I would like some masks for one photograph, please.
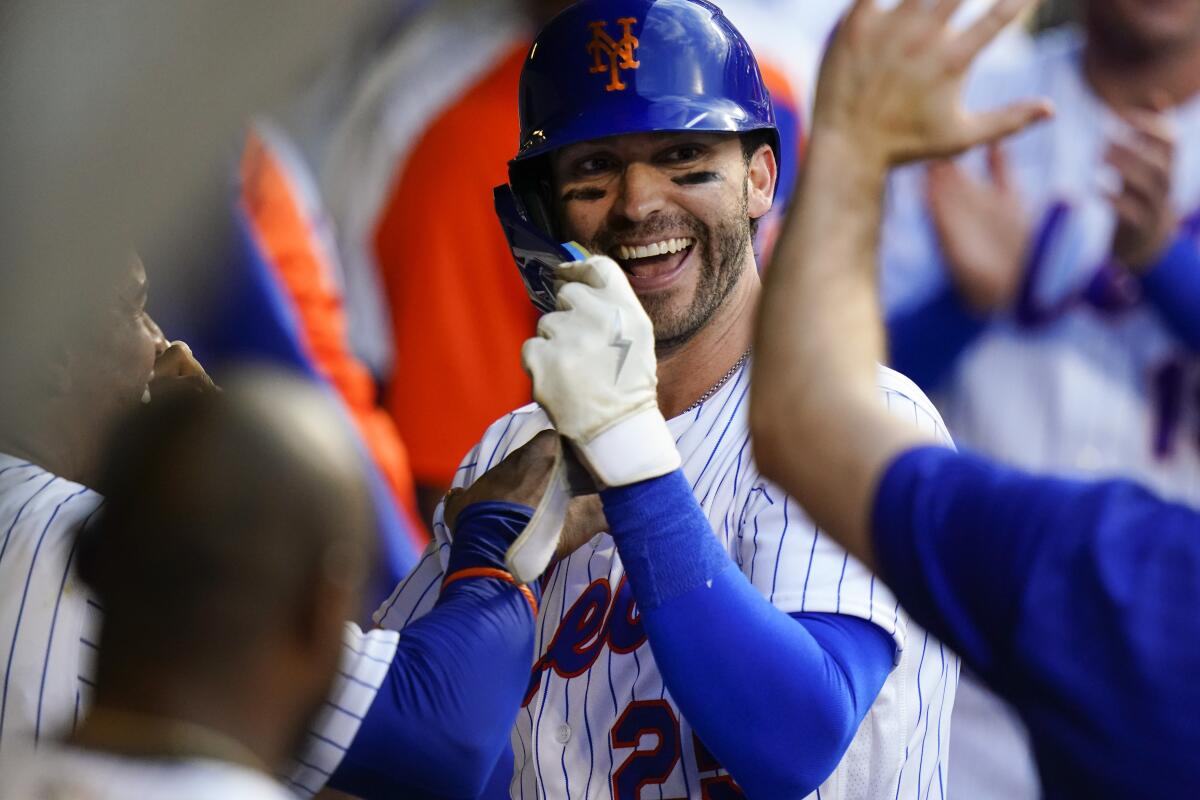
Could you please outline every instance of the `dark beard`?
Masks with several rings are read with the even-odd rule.
[[[696,289],[690,305],[682,310],[672,310],[669,297],[652,295],[638,297],[654,326],[657,353],[661,354],[670,352],[687,343],[705,326],[730,295],[745,270],[746,253],[751,243],[751,225],[746,213],[748,198],[743,196],[741,214],[711,229],[693,217],[652,220],[644,224],[602,230],[593,243],[593,252],[613,253],[618,238],[635,234],[640,238],[652,238],[656,235],[686,229],[696,241],[694,247],[700,259]]]

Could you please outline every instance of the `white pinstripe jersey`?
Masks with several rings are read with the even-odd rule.
[[[90,704],[96,644],[102,619],[100,607],[72,570],[75,534],[103,504],[99,494],[23,460],[0,454],[0,667],[3,680],[0,690],[0,758],[71,732]],[[385,631],[362,632],[356,625],[346,624],[345,652],[330,698],[314,723],[299,763],[287,779],[294,790],[308,796],[321,789],[351,743],[387,672],[396,648],[397,634]]]
[[[760,475],[750,455],[746,406],[749,375],[748,365],[699,408],[668,421],[683,459],[683,469],[716,534],[750,582],[782,612],[839,612],[871,620],[895,637],[899,660],[837,769],[814,796],[824,799],[943,796],[949,719],[959,668],[957,656],[906,619],[889,589],[814,527],[791,499]],[[544,577],[530,692],[514,727],[515,775],[510,789],[513,798],[594,799],[741,797],[730,778],[696,741],[657,670],[611,537],[600,533]],[[449,535],[438,510],[434,540],[422,561],[375,616],[384,627],[400,629],[433,607],[449,551]],[[461,465],[455,484],[466,486],[549,424],[544,412],[531,404],[494,423]],[[908,379],[884,369],[880,388],[892,411],[950,441],[934,409]],[[754,680],[754,665],[746,664],[746,680]]]
[[[33,758],[12,759],[10,764],[0,763],[0,798],[43,798],[59,800],[212,800],[219,798],[242,800],[294,800],[294,795],[268,776],[245,767],[209,759],[163,760],[125,758],[109,754],[62,747],[42,747]]]
[[[1115,218],[1104,192],[1119,188],[1119,179],[1103,161],[1107,143],[1125,127],[1089,87],[1081,71],[1082,38],[1076,30],[1062,29],[1039,35],[1028,52],[1000,63],[982,64],[967,84],[967,100],[973,108],[996,108],[1019,98],[1046,97],[1054,103],[1055,117],[1004,143],[1015,186],[1036,227],[1019,296],[962,355],[936,398],[960,443],[1024,469],[1078,476],[1126,476],[1144,483],[1160,493],[1200,507],[1200,358],[1177,340],[1133,280],[1123,280],[1108,264]],[[967,679],[956,723],[954,794],[984,800],[1037,797],[1039,790],[1027,733],[1015,713],[972,677]],[[889,211],[883,235],[883,286],[890,309],[904,309],[946,286],[947,271],[924,201],[923,166],[896,171],[889,187]],[[1171,201],[1185,233],[1200,234],[1200,99],[1198,95],[1171,112],[1177,136]],[[973,152],[963,160],[968,169],[983,174],[982,154]]]
[[[94,603],[70,570],[76,531],[90,519],[101,504],[100,496],[80,485],[54,475],[29,462],[0,454],[0,668],[4,669],[0,698],[0,756],[17,748],[70,731],[90,697],[91,664],[97,633]]]
[[[1109,141],[1120,136],[1125,124],[1090,90],[1081,70],[1082,37],[1069,28],[1040,35],[1027,55],[977,71],[968,83],[967,98],[972,107],[995,108],[1019,98],[1047,97],[1055,106],[1055,116],[1005,143],[1014,184],[1035,225],[1020,293],[1012,308],[1005,309],[961,357],[937,399],[959,443],[1025,469],[1071,475],[1131,477],[1174,499],[1200,507],[1200,356],[1178,341],[1135,281],[1109,265],[1115,217],[1105,192],[1120,189],[1119,177],[1103,160]],[[883,235],[883,284],[889,308],[905,309],[940,290],[949,280],[924,201],[923,166],[897,171],[889,188],[889,211]],[[1200,98],[1199,94],[1170,112],[1177,134],[1171,201],[1183,234],[1200,238]],[[982,153],[975,152],[964,163],[982,173]]]

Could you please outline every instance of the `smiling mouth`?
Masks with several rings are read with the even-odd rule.
[[[642,245],[619,245],[614,248],[612,255],[621,267],[630,277],[635,289],[642,283],[647,284],[644,288],[651,288],[650,284],[669,278],[679,271],[688,255],[694,248],[696,239],[690,238],[670,238],[661,241]]]

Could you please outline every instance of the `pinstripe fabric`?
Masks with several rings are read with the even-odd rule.
[[[91,704],[102,609],[75,575],[71,564],[75,532],[90,519],[103,502],[98,494],[10,456],[0,454],[0,670],[0,757],[71,731]],[[289,776],[295,790],[309,795],[319,790],[339,763],[383,681],[396,650],[397,634],[375,630],[365,633],[348,623],[344,635],[345,652],[330,698],[315,721],[300,760]]]
[[[372,630],[364,633],[355,625],[348,622],[344,635],[342,661],[329,698],[312,724],[307,740],[295,764],[288,772],[285,781],[293,791],[302,796],[310,796],[323,788],[329,777],[336,769],[350,745],[387,674],[396,651],[399,635],[392,631]]]
[[[101,505],[101,497],[80,485],[55,476],[35,465],[0,453],[0,755],[9,755],[42,740],[70,732],[74,724],[77,697],[90,693],[87,647],[80,641],[90,635],[87,591],[76,581],[70,568],[75,533]]]
[[[683,457],[683,469],[716,534],[751,583],[781,611],[835,612],[871,619],[892,634],[900,650],[899,661],[837,770],[820,789],[820,798],[937,797],[944,782],[949,719],[958,673],[958,658],[905,618],[888,589],[811,524],[794,501],[760,475],[751,457],[746,412],[749,366],[702,406],[668,422]],[[676,709],[640,631],[611,537],[602,533],[554,568],[544,582],[531,696],[518,716],[512,737],[517,769],[511,789],[513,798],[623,798],[624,779],[642,772],[641,798],[700,797],[727,778],[694,744],[690,727]],[[439,522],[427,556],[376,615],[381,626],[398,628],[428,611],[435,599],[421,590],[441,577],[448,531]],[[543,412],[531,404],[494,423],[465,463],[480,462],[459,472],[455,485],[466,485],[549,424]],[[935,411],[917,388],[900,375],[883,369],[880,381],[881,396],[892,412],[950,441]],[[658,762],[646,755],[658,742],[669,756],[675,731],[663,730],[666,739],[645,733],[636,746],[628,746],[621,715],[650,722],[678,721],[678,757]],[[546,657],[562,656],[544,670]]]
[[[205,759],[173,760],[134,759],[93,751],[86,751],[58,746],[47,746],[40,749],[35,757],[0,763],[0,798],[50,798],[100,800],[208,800],[214,798],[235,798],[239,800],[288,800],[295,797],[267,775],[238,765]]]
[[[1135,281],[1117,282],[1108,266],[1115,218],[1107,193],[1121,182],[1105,161],[1106,148],[1125,126],[1090,89],[1081,70],[1083,38],[1077,30],[1061,28],[1039,36],[1027,55],[977,69],[966,89],[969,106],[995,109],[1017,98],[1046,97],[1055,105],[1055,118],[1004,143],[1013,184],[1031,220],[1038,245],[1028,251],[1021,295],[964,352],[940,389],[938,403],[961,444],[1003,462],[1034,472],[1084,477],[1129,477],[1169,498],[1200,508],[1200,358],[1177,339]],[[1026,729],[1012,710],[969,675],[956,725],[954,794],[981,800],[1037,797],[1040,791]],[[897,170],[889,187],[889,213],[883,236],[883,284],[890,309],[906,309],[947,284],[946,267],[924,201],[924,167]],[[1177,135],[1170,206],[1182,221],[1180,232],[1198,236],[1200,218],[1200,97],[1194,96],[1169,112]],[[984,172],[982,154],[971,154],[963,162],[974,175]]]

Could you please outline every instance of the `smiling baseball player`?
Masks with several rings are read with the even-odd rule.
[[[528,694],[513,733],[513,798],[805,797],[939,796],[944,785],[949,713],[958,676],[958,659],[935,639],[910,624],[887,588],[818,531],[792,499],[760,475],[750,452],[746,409],[753,313],[760,286],[750,242],[753,223],[771,208],[779,156],[770,103],[747,45],[714,5],[698,0],[588,0],[568,9],[541,32],[527,58],[521,84],[522,142],[511,168],[511,189],[531,221],[557,242],[574,240],[600,256],[566,267],[551,279],[568,282],[525,353],[539,401],[496,421],[462,463],[456,484],[470,485],[513,449],[555,421],[599,485],[607,526],[576,525],[569,513],[557,562],[545,573]],[[403,629],[428,612],[452,537],[439,515],[427,557],[376,615],[383,626]],[[934,410],[904,377],[883,371],[879,392],[894,413],[949,441]]]

